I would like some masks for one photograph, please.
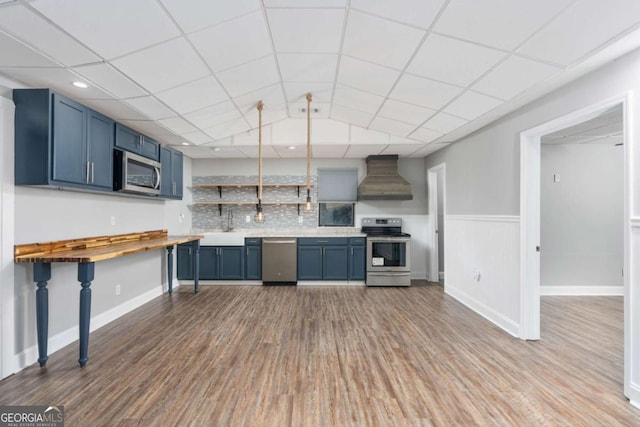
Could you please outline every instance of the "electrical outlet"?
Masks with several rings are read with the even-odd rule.
[[[478,282],[480,282],[481,278],[481,273],[478,271],[477,270],[473,277],[474,280]]]
[[[121,286],[122,285],[118,284],[116,285],[115,286],[115,295],[118,296],[121,294]]]
[[[553,176],[553,182],[556,183],[560,182],[560,174],[556,173]]]
[[[246,223],[250,223],[251,221],[251,217],[250,215],[246,215],[245,221]]]
[[[112,226],[115,226],[116,224],[116,218],[115,216],[111,216],[110,218],[110,222]]]
[[[303,216],[298,216],[298,223],[301,224],[303,223]]]
[[[181,223],[183,222],[184,214],[182,213],[180,213],[178,217],[178,222]]]

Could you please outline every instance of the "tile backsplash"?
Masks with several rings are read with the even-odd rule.
[[[215,231],[227,229],[231,212],[231,226],[235,229],[256,229],[260,228],[281,229],[301,229],[316,228],[318,223],[317,194],[317,176],[311,176],[311,195],[313,203],[313,212],[307,213],[303,210],[306,199],[306,176],[294,175],[272,175],[263,177],[263,184],[300,184],[299,193],[297,187],[263,187],[263,210],[265,217],[264,223],[260,224],[254,222],[256,204],[220,205],[222,209],[221,215],[217,204],[198,204],[198,202],[257,202],[256,186],[228,186],[220,187],[222,193],[220,197],[219,187],[198,188],[197,184],[244,184],[258,182],[257,176],[194,176],[192,191],[193,196],[192,217],[192,225],[194,229]],[[269,203],[289,203],[300,202],[300,216],[296,205],[273,204]],[[250,222],[245,221],[248,215]]]

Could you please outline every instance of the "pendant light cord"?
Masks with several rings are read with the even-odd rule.
[[[262,196],[262,119],[263,101],[258,101],[257,108],[259,112],[259,124],[258,143],[259,141],[258,154],[258,198],[259,202],[261,202]]]
[[[310,108],[312,97],[311,93],[307,93],[306,97],[307,103],[307,174],[306,187],[308,195],[310,191],[310,183],[311,179],[310,174],[310,165],[311,143],[311,127]]]

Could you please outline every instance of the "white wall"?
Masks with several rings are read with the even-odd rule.
[[[438,218],[438,271],[441,276],[444,272],[445,260],[444,246],[445,228],[446,228],[444,210],[445,212],[444,197],[444,187],[445,179],[444,177],[445,173],[443,169],[439,169],[437,172],[437,192],[438,198],[437,202],[438,210],[437,214]]]
[[[382,216],[402,217],[404,224],[404,230],[412,235],[412,277],[416,279],[426,279],[427,230],[428,224],[426,183],[423,159],[399,159],[399,173],[412,185],[413,200],[405,201],[364,201],[356,203],[356,227],[359,227],[361,217]],[[257,175],[257,159],[194,159],[192,170],[194,176],[221,175]],[[306,159],[300,159],[264,159],[263,170],[264,175],[306,175]],[[313,176],[317,173],[317,168],[357,168],[360,182],[366,174],[366,164],[364,159],[312,159],[311,166]]]
[[[634,51],[491,124],[454,144],[427,157],[424,164],[428,167],[447,162],[447,195],[448,213],[475,216],[474,227],[479,230],[481,226],[480,216],[519,216],[520,154],[520,133],[580,109],[626,94],[630,95],[629,115],[625,119],[630,127],[629,140],[625,141],[629,155],[625,167],[629,198],[625,201],[629,219],[625,224],[624,231],[629,238],[629,246],[625,255],[631,264],[624,272],[629,284],[625,292],[625,321],[627,325],[640,325],[640,197],[636,197],[640,189],[640,133],[638,129],[638,98],[640,94],[640,51]],[[477,296],[484,299],[474,308],[485,315],[490,312],[497,313],[519,327],[520,317],[519,295],[520,285],[519,272],[512,271],[512,280],[487,283],[482,294]],[[625,389],[629,398],[636,403],[640,402],[640,351],[634,350],[640,348],[640,328],[629,328],[625,356]],[[450,244],[447,238],[446,250],[447,265],[456,258],[473,256],[480,258],[487,242],[482,241],[470,246],[470,252],[459,246]],[[447,278],[445,292],[460,291],[472,296],[473,283],[454,283]],[[505,223],[499,232],[507,234],[509,225]],[[491,255],[496,259],[501,254],[495,250]],[[478,239],[490,239],[493,237],[478,235]],[[514,305],[506,311],[505,304]],[[446,235],[453,233],[450,227]],[[511,270],[511,266],[505,265],[505,269]],[[484,264],[483,269],[492,267]]]
[[[541,152],[541,262],[540,282],[543,287],[587,287],[602,286],[623,288],[624,237],[624,148],[601,144],[567,144],[555,145],[543,144]],[[554,182],[554,173],[560,177],[559,182]]]

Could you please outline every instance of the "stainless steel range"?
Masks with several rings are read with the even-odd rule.
[[[402,232],[402,218],[362,218],[362,232],[367,235],[367,277],[366,282],[367,286],[410,286],[410,257],[411,235],[406,233]]]

